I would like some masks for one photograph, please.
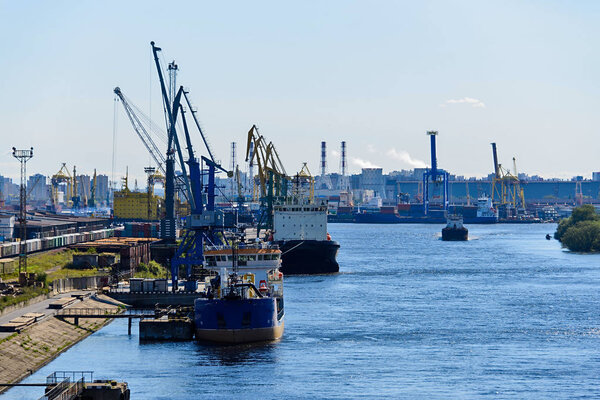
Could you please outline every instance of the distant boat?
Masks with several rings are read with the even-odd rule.
[[[463,226],[463,217],[460,215],[448,215],[447,220],[447,226],[442,229],[442,240],[447,241],[464,241],[468,240],[468,229]]]

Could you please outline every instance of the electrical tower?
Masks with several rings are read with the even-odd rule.
[[[18,150],[13,146],[13,156],[19,160],[21,165],[21,175],[20,198],[20,211],[19,215],[20,233],[20,242],[19,265],[19,275],[22,271],[27,272],[27,262],[26,239],[26,201],[27,197],[26,186],[26,162],[33,157],[33,147],[29,150]]]

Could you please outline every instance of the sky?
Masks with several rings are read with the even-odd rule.
[[[143,167],[152,161],[112,92],[116,86],[161,128],[164,124],[157,75],[152,59],[150,40],[162,48],[162,62],[176,61],[180,68],[178,83],[188,88],[203,128],[219,161],[230,164],[230,142],[238,143],[238,163],[243,164],[248,129],[255,123],[267,140],[273,142],[289,174],[299,170],[304,162],[317,175],[321,140],[328,143],[328,172],[339,172],[340,141],[346,140],[350,173],[359,173],[362,167],[382,167],[386,172],[430,165],[427,130],[438,130],[438,165],[456,175],[484,176],[494,170],[490,142],[497,142],[500,163],[512,170],[512,158],[516,156],[518,172],[565,178],[599,171],[600,72],[600,1],[526,1],[228,1],[159,2],[151,1],[0,1],[0,69],[0,175],[19,178],[19,166],[10,149],[34,147],[34,158],[28,162],[28,173],[54,174],[64,162],[82,174],[103,173],[120,178],[128,168],[130,178],[144,179]],[[192,133],[196,153],[207,155],[198,133]]]

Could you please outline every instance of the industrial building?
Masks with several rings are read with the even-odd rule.
[[[65,215],[59,215],[47,213],[33,213],[27,215],[27,239],[40,239],[48,237],[77,233],[89,232],[103,229],[108,227],[111,223],[109,219],[86,217],[80,217]],[[14,237],[19,237],[20,224],[17,220],[14,224]]]
[[[70,246],[73,249],[86,252],[90,249],[94,249],[98,253],[111,253],[119,256],[119,264],[118,273],[121,275],[127,275],[133,277],[136,269],[140,263],[149,263],[150,259],[150,247],[153,242],[158,241],[158,239],[153,239],[143,238],[145,239],[116,237],[97,240],[91,242],[81,243]]]

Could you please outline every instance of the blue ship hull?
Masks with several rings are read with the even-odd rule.
[[[442,215],[418,216],[402,216],[397,214],[377,213],[355,213],[352,219],[347,218],[339,218],[336,216],[328,216],[328,222],[334,223],[337,222],[363,223],[374,224],[400,224],[405,223],[412,224],[416,223],[433,224],[445,224],[447,219]],[[494,217],[464,217],[464,224],[493,224],[498,223],[498,219]]]
[[[263,298],[243,299],[196,299],[194,304],[195,312],[195,331],[197,340],[225,343],[239,343],[274,340],[278,339],[283,335],[284,324],[283,320],[284,316],[283,298],[267,297]]]

